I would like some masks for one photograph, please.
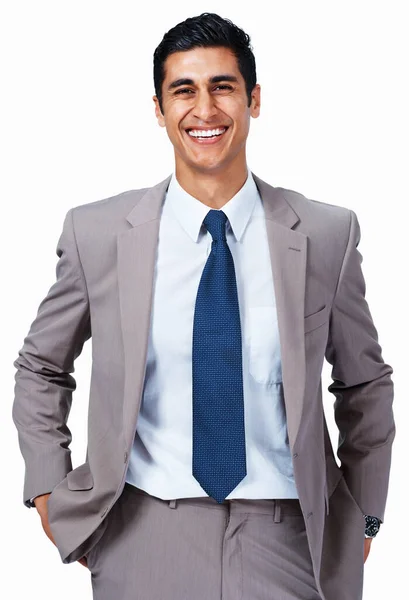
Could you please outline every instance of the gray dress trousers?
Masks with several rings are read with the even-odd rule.
[[[220,505],[212,497],[161,500],[127,483],[120,497],[104,521],[105,529],[100,539],[87,555],[91,575],[94,600],[321,600],[315,582],[303,516],[298,499],[272,500],[246,499],[226,500]]]

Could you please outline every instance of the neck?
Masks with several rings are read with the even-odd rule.
[[[219,209],[225,204],[242,188],[246,181],[248,176],[248,168],[245,162],[238,169],[236,165],[219,172],[208,172],[193,170],[184,164],[180,165],[176,164],[175,173],[178,182],[183,189],[192,196],[204,204],[214,209]]]

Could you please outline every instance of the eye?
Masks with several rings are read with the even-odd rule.
[[[181,94],[183,94],[187,92],[193,92],[194,91],[188,88],[184,88],[175,92],[176,95]],[[228,89],[232,90],[233,88],[229,85],[219,85],[214,89],[219,89],[217,88],[224,89]]]

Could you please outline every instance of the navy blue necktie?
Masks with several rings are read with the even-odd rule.
[[[225,229],[227,217],[221,210],[210,210],[203,222],[213,239],[212,247],[202,274],[196,299],[193,328],[192,369],[193,421],[193,475],[207,494],[221,504],[246,475],[246,455],[242,365],[242,344],[239,306],[233,257],[227,244]]]

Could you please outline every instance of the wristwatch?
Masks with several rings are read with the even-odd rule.
[[[376,536],[380,528],[380,526],[382,522],[379,518],[373,516],[365,515],[364,514],[366,523],[365,532],[365,538],[372,538]]]

